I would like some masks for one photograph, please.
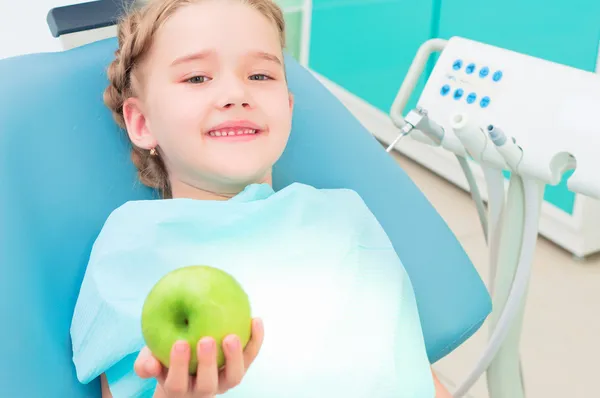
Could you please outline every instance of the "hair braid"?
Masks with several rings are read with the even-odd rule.
[[[126,99],[137,94],[134,82],[134,71],[136,66],[141,60],[150,45],[153,33],[155,20],[145,17],[143,10],[138,9],[130,12],[120,23],[118,27],[118,48],[115,53],[115,58],[108,68],[107,72],[110,83],[104,92],[104,102],[112,111],[114,119],[121,128],[126,129],[123,112],[123,106]],[[172,196],[166,167],[160,156],[153,156],[148,150],[132,145],[131,158],[138,171],[138,177],[141,183],[152,188],[160,189],[162,197],[168,198]]]

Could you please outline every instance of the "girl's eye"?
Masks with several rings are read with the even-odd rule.
[[[208,77],[204,76],[195,76],[186,80],[187,82],[195,84],[199,84],[208,81]]]
[[[272,79],[268,76],[263,74],[257,74],[250,76],[250,79],[253,80],[268,80]]]

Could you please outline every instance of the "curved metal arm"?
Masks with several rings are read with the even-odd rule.
[[[447,40],[441,39],[430,39],[421,45],[412,63],[391,107],[390,116],[394,124],[399,128],[403,128],[405,123],[402,113],[428,61],[432,53],[442,51],[447,44]]]

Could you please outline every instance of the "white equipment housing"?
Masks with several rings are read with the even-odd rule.
[[[419,107],[427,109],[429,116],[444,128],[445,136],[442,146],[458,155],[466,156],[463,144],[459,141],[452,128],[453,119],[456,114],[467,114],[473,127],[484,129],[489,125],[500,127],[507,135],[515,138],[524,155],[518,169],[519,174],[537,179],[551,185],[559,184],[563,171],[577,167],[568,182],[569,189],[596,198],[600,197],[600,178],[596,176],[595,160],[600,154],[600,77],[592,73],[463,38],[455,37],[447,42],[428,80],[418,103]],[[492,167],[507,168],[504,159],[490,141],[485,147],[480,160]],[[411,136],[420,141],[431,144],[430,140],[420,132],[414,131]],[[479,154],[468,153],[475,158],[479,158]]]

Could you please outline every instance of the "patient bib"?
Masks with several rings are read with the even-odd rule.
[[[85,384],[105,372],[114,398],[152,397],[157,381],[140,379],[133,371],[133,362],[144,343],[141,330],[141,311],[146,296],[161,277],[180,266],[208,265],[222,269],[237,279],[249,296],[253,316],[264,319],[265,337],[261,351],[240,385],[222,396],[231,398],[434,398],[434,387],[411,283],[386,234],[358,195],[350,190],[323,190],[300,184],[294,184],[276,192],[267,184],[254,184],[229,201],[206,201],[179,199],[128,202],[111,214],[94,244],[75,310],[71,328],[74,361],[78,379]]]

